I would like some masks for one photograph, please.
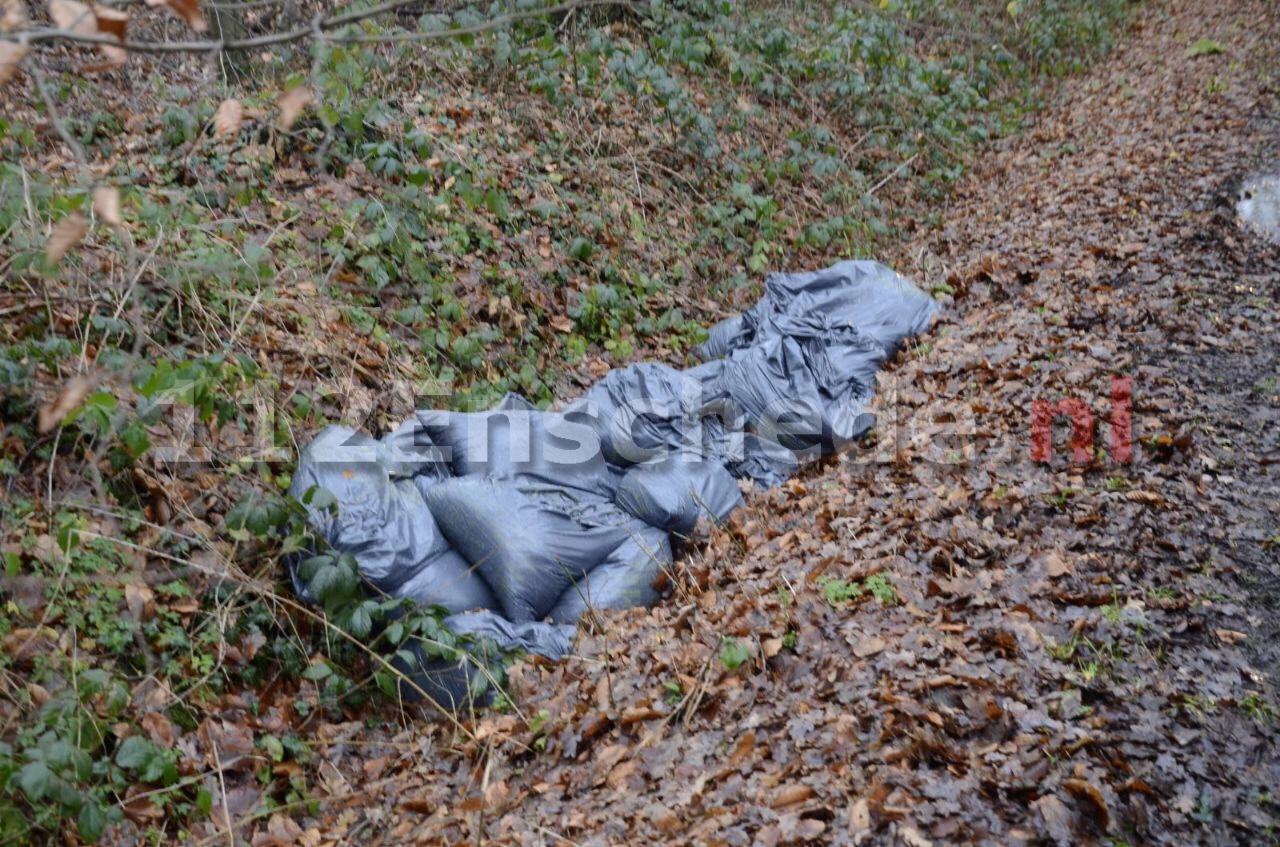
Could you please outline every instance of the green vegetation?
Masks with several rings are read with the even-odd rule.
[[[898,601],[897,591],[883,574],[872,574],[864,580],[848,580],[827,576],[819,577],[818,585],[827,603],[834,607],[844,606],[869,595],[883,605],[895,605]]]
[[[731,637],[723,639],[719,656],[722,665],[728,670],[735,670],[750,660],[752,654],[750,648],[737,639]]]
[[[1016,2],[1003,17],[960,0],[844,6],[800,2],[784,9],[690,0],[550,19],[530,17],[498,31],[441,42],[329,43],[238,58],[235,87],[195,84],[176,62],[158,65],[133,96],[102,90],[113,82],[54,70],[10,84],[0,130],[0,409],[4,590],[0,822],[4,844],[45,840],[71,822],[91,842],[109,825],[133,826],[141,839],[180,839],[214,808],[208,762],[185,759],[172,738],[204,728],[232,692],[258,717],[245,742],[264,756],[256,815],[309,802],[312,758],[301,725],[312,717],[380,720],[399,683],[392,659],[458,658],[468,646],[439,625],[443,613],[365,595],[350,558],[319,549],[286,491],[295,447],[336,419],[376,431],[406,416],[425,392],[436,406],[481,407],[514,390],[543,404],[574,391],[575,376],[643,354],[679,362],[721,310],[748,301],[763,271],[873,253],[905,220],[924,220],[982,142],[1017,128],[1049,76],[1073,70],[1108,46],[1126,3]],[[891,583],[878,574],[861,583],[825,582],[822,592],[834,606],[867,593],[886,605],[898,601]],[[270,119],[278,92],[309,85],[317,101],[292,127]],[[282,583],[282,559],[297,555],[318,606],[302,605]],[[423,18],[422,26],[470,25],[507,9],[499,4]],[[255,114],[227,134],[215,129],[217,104],[233,97]],[[732,670],[751,658],[748,646],[726,638],[719,659]],[[476,685],[500,685],[503,657],[494,656]],[[93,189],[118,189],[119,221]],[[371,38],[386,31],[368,20],[357,27]]]

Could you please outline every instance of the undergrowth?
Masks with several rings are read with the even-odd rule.
[[[877,246],[936,219],[930,209],[987,139],[1016,130],[1053,76],[1075,70],[1108,47],[1126,3],[1017,0],[1002,13],[970,0],[766,5],[690,0],[527,19],[495,33],[432,43],[325,44],[238,57],[217,83],[172,60],[146,59],[143,92],[130,99],[109,94],[114,83],[47,66],[40,79],[25,76],[5,92],[22,105],[0,117],[0,387],[4,618],[0,619],[0,841],[29,844],[71,826],[90,842],[115,825],[154,841],[180,838],[219,811],[221,766],[193,756],[184,734],[216,732],[228,707],[247,713],[259,816],[315,804],[309,731],[322,720],[393,720],[384,704],[402,688],[390,661],[417,651],[454,660],[468,647],[441,627],[439,610],[410,609],[362,590],[351,559],[320,550],[286,491],[295,448],[328,421],[382,430],[420,405],[482,408],[511,390],[544,404],[574,392],[604,368],[642,355],[682,362],[709,322],[749,300],[763,272],[873,254]],[[279,91],[309,84],[317,104],[287,131],[264,119]],[[50,232],[76,213],[96,221],[84,240],[57,264],[45,255]],[[214,109],[226,97],[241,99],[252,114],[230,139],[212,132]],[[422,27],[479,22],[508,8],[501,3],[421,18]],[[123,225],[92,215],[94,185],[119,187]],[[299,556],[317,606],[295,600],[279,563]],[[893,587],[864,586],[886,604]],[[727,646],[726,666],[745,660]]]

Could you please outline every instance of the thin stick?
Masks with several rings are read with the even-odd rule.
[[[238,40],[157,42],[139,41],[122,41],[110,35],[78,33],[63,29],[45,28],[0,34],[0,40],[28,44],[46,41],[64,41],[73,43],[111,46],[138,53],[191,53],[245,50],[298,41],[314,37],[315,27],[309,22],[305,25],[287,31]],[[589,7],[631,5],[630,0],[574,0],[538,9],[501,15],[478,24],[450,29],[370,35],[327,36],[327,40],[339,43],[380,43],[445,39],[491,31],[518,21]],[[319,30],[329,30],[371,18],[416,3],[420,0],[392,0],[369,9],[323,19],[319,23]]]

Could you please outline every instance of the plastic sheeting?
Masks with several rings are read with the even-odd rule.
[[[401,688],[408,697],[421,690],[446,708],[476,701],[481,677],[504,650],[520,650],[559,659],[570,650],[573,625],[587,610],[648,605],[658,600],[654,579],[672,561],[672,536],[689,535],[701,517],[720,522],[742,502],[738,479],[775,486],[794,473],[804,458],[830,452],[866,432],[875,420],[866,410],[879,366],[910,337],[926,329],[938,306],[929,296],[879,262],[849,260],[817,273],[771,274],[758,305],[713,327],[698,353],[707,361],[686,371],[652,362],[612,370],[580,398],[556,412],[542,411],[512,394],[491,411],[473,413],[424,410],[379,441],[339,426],[327,428],[302,451],[290,493],[302,502],[314,487],[329,491],[338,508],[307,507],[310,521],[329,547],[354,556],[368,591],[442,607],[451,630],[478,638],[474,655],[458,662],[395,659],[411,683]],[[295,568],[290,570],[298,593],[310,597]]]

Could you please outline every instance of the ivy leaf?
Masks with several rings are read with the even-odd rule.
[[[301,675],[304,678],[313,681],[320,681],[330,676],[333,672],[330,666],[326,663],[322,661],[318,661],[310,665]]]
[[[122,742],[116,753],[116,762],[120,767],[128,769],[136,769],[142,767],[153,757],[155,752],[151,743],[146,739],[140,736],[131,736]]]
[[[77,827],[80,837],[84,840],[90,842],[96,842],[101,836],[105,828],[107,820],[104,810],[93,799],[86,799],[82,805],[77,818]]]
[[[367,637],[372,628],[372,617],[366,605],[362,603],[353,610],[350,623],[350,634],[359,639],[363,639]]]
[[[42,761],[35,761],[27,764],[19,772],[16,778],[18,785],[29,800],[34,803],[39,801],[53,789],[56,777],[50,768]]]

